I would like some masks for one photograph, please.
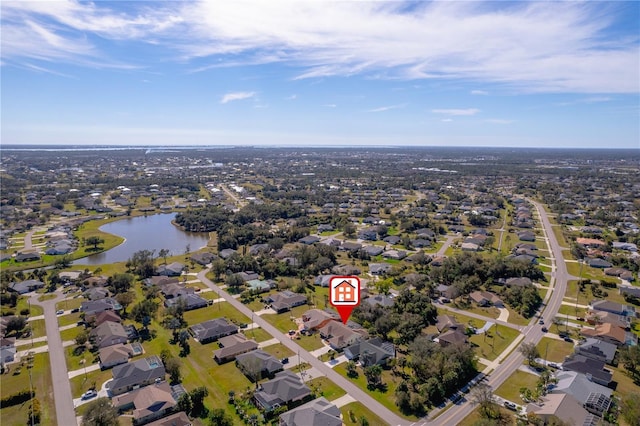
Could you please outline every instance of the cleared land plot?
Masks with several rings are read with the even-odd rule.
[[[511,401],[517,404],[524,404],[524,402],[520,396],[520,389],[524,387],[531,389],[535,389],[538,379],[536,375],[517,370],[495,391],[495,394],[501,397]]]

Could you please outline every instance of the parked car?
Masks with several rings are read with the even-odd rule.
[[[282,364],[286,364],[289,363],[289,358],[287,357],[283,358],[282,357],[281,362]]]
[[[505,407],[512,410],[517,410],[517,405],[514,403],[509,401],[505,401],[504,404]]]
[[[94,390],[89,390],[82,395],[81,399],[85,400],[93,397],[97,396],[97,392]]]
[[[565,338],[564,336],[564,341],[569,342],[571,342],[572,344],[573,340],[571,337],[566,336]]]
[[[56,313],[56,315],[60,315],[64,314],[64,310],[57,310]]]
[[[76,313],[80,311],[80,308],[75,308],[70,311],[72,313]]]

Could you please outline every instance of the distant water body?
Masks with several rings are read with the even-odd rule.
[[[158,214],[147,216],[141,216],[120,220],[106,224],[100,227],[101,231],[120,236],[126,239],[123,243],[107,251],[74,261],[73,265],[98,265],[126,261],[137,251],[144,250],[155,250],[156,256],[161,249],[168,249],[171,255],[183,254],[188,244],[192,252],[206,246],[209,238],[208,233],[184,232],[170,222],[176,217],[175,213],[170,214]]]

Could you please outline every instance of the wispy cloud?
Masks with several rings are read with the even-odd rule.
[[[382,112],[395,109],[403,108],[407,105],[405,104],[399,104],[401,105],[397,105],[385,106],[376,108],[368,110],[368,112],[376,113],[378,112]]]
[[[454,120],[450,118],[445,118],[447,119],[441,119],[442,122],[453,122]]]
[[[450,2],[405,2],[334,2],[329,8],[322,2],[199,1],[189,2],[129,2],[126,9],[119,8],[120,2],[83,2],[67,0],[54,2],[12,1],[2,2],[2,59],[27,58],[86,66],[127,64],[130,59],[142,66],[164,62],[170,55],[179,62],[207,59],[213,63],[240,66],[244,64],[282,63],[300,69],[297,79],[360,75],[399,79],[452,79],[505,85],[520,91],[578,93],[635,93],[639,92],[638,39],[632,28],[627,37],[617,35],[613,40],[609,31],[625,8],[603,2]],[[110,41],[146,43],[150,55],[143,58],[128,56],[109,58],[103,49]],[[112,54],[117,55],[127,49],[115,49]]]
[[[228,93],[222,96],[222,97],[220,101],[221,104],[225,104],[229,102],[248,99],[254,97],[256,94],[256,92],[231,92],[233,93]]]
[[[568,106],[582,104],[590,104],[608,102],[613,100],[613,98],[606,96],[592,96],[594,97],[589,97],[566,102],[560,102],[555,105],[562,106]]]
[[[296,100],[297,98],[297,94],[293,94],[291,95],[284,99],[289,100]]]
[[[469,94],[474,95],[488,95],[489,93],[488,91],[480,90],[473,90],[469,92],[471,93]]]
[[[455,116],[470,116],[475,115],[481,111],[475,108],[470,108],[466,109],[434,109],[430,112],[437,114],[441,114]]]
[[[331,108],[335,108],[338,106],[335,104],[324,104],[322,106]]]

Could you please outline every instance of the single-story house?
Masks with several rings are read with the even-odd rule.
[[[267,382],[263,383],[258,391],[254,393],[254,400],[257,406],[266,411],[270,411],[290,403],[303,400],[311,395],[311,390],[296,374],[288,370],[284,370],[276,374],[275,378]]]
[[[281,414],[279,418],[279,426],[343,426],[340,409],[323,397],[321,397]]]
[[[300,243],[307,245],[310,245],[319,242],[320,240],[321,239],[316,236],[308,236],[301,238],[297,241]]]
[[[105,321],[96,327],[90,332],[90,336],[95,346],[100,349],[114,345],[127,343],[128,339],[128,336],[121,323],[110,321]]]
[[[110,346],[104,347],[99,350],[99,357],[100,361],[99,364],[102,369],[107,369],[122,364],[127,363],[133,355],[133,348],[128,344],[117,344]]]
[[[241,371],[252,381],[259,380],[268,377],[272,377],[277,372],[283,370],[283,364],[272,355],[267,353],[260,349],[257,349],[252,351],[245,353],[236,356],[236,364]],[[257,373],[257,377],[253,376]]]
[[[147,426],[193,426],[193,424],[187,415],[183,410],[179,412],[175,413],[168,416],[147,424]]]
[[[613,314],[632,317],[636,317],[636,312],[634,307],[629,305],[624,305],[619,303],[606,300],[596,300],[591,302],[589,308],[593,311],[600,311],[609,312]]]
[[[588,265],[591,267],[604,269],[607,268],[611,268],[613,265],[609,262],[603,259],[597,258],[592,258],[587,260]]]
[[[628,344],[636,343],[637,339],[633,334],[626,331],[623,328],[607,323],[595,325],[595,329],[587,328],[582,328],[580,332],[583,336],[598,339],[618,346],[619,347]]]
[[[450,329],[454,329],[463,328],[463,325],[459,323],[455,317],[448,315],[445,314],[437,316],[437,320],[436,327],[439,333],[442,333]]]
[[[180,276],[185,268],[183,264],[179,262],[174,262],[167,265],[160,265],[157,269],[157,275],[164,276],[169,276],[171,277],[176,276]]]
[[[588,411],[601,417],[609,409],[611,402],[611,396],[613,392],[610,388],[603,386],[592,381],[584,374],[573,371],[559,371],[556,375],[557,382],[550,393],[557,394],[561,393],[570,395],[574,398]]]
[[[566,371],[574,371],[585,374],[591,378],[593,382],[600,384],[604,386],[609,386],[609,385],[613,379],[613,375],[611,371],[604,369],[605,362],[603,361],[590,358],[583,355],[574,354],[566,358],[562,365],[562,369]]]
[[[466,343],[468,340],[466,335],[459,329],[449,329],[437,337],[439,343],[442,347],[451,345]]]
[[[367,266],[369,266],[369,270],[370,274],[375,275],[382,275],[390,271],[392,267],[393,266],[387,263],[371,263]]]
[[[618,349],[616,345],[596,338],[587,338],[586,340],[575,347],[575,353],[598,360],[605,361],[608,365],[613,362],[617,349]]]
[[[389,358],[395,358],[395,347],[392,343],[384,341],[378,338],[372,338],[374,339],[365,340],[357,342],[343,349],[347,359],[352,360],[358,360],[363,367],[374,365],[384,365]]]
[[[2,337],[0,340],[0,361],[4,364],[12,362],[15,360],[16,350],[15,343],[16,339],[12,337],[10,338]]]
[[[144,424],[162,417],[172,411],[176,404],[176,400],[171,386],[165,381],[154,385],[141,388],[116,396],[112,397],[112,405],[120,412],[131,410],[133,411],[133,425],[139,425]]]
[[[15,283],[11,283],[8,288],[9,291],[15,292],[19,294],[23,294],[34,291],[41,288],[44,288],[44,283],[38,280],[31,279]]]
[[[36,252],[23,252],[16,254],[15,259],[16,262],[20,262],[35,261],[42,259],[41,258],[40,254]]]
[[[107,387],[111,395],[118,395],[132,390],[138,387],[146,386],[155,382],[157,379],[164,380],[166,372],[163,364],[161,360],[158,356],[153,355],[133,362],[117,366],[113,368],[112,373],[113,380],[107,383]]]
[[[123,308],[115,299],[111,298],[105,298],[99,300],[82,302],[80,309],[81,312],[85,313],[85,319],[88,320],[93,316],[98,314],[101,312],[109,310],[119,310]]]
[[[361,340],[367,336],[366,330],[361,329],[355,330],[338,321],[330,321],[318,330],[322,338],[327,340],[332,349],[339,351]]]
[[[238,332],[238,327],[224,318],[219,318],[207,321],[189,327],[189,332],[194,338],[196,340],[202,344],[208,343],[217,340],[222,337],[231,335]]]
[[[190,260],[200,265],[204,266],[208,264],[213,262],[217,257],[217,256],[211,253],[207,252],[204,252],[200,253],[195,253],[190,256]]]
[[[407,255],[406,251],[391,249],[393,250],[388,250],[382,253],[382,256],[387,259],[397,260],[401,260],[404,259]]]
[[[223,259],[227,259],[234,255],[235,254],[237,254],[237,251],[232,249],[224,249],[219,252],[219,256]]]
[[[531,403],[526,406],[526,412],[534,414],[546,422],[552,417],[558,418],[567,424],[579,426],[585,425],[589,414],[571,395],[558,393],[559,394],[548,394],[540,398],[539,404]]]
[[[214,351],[214,359],[220,364],[233,360],[239,355],[258,349],[258,345],[254,340],[250,340],[240,333],[229,335],[230,336],[221,337],[218,341],[220,349]]]
[[[271,289],[276,287],[276,283],[272,280],[264,280],[254,279],[246,282],[246,286],[252,291],[257,292],[267,292]]]
[[[200,296],[196,294],[186,294],[170,299],[166,299],[164,302],[164,306],[168,308],[179,304],[184,303],[184,310],[190,310],[197,309],[205,307],[208,305],[208,301]]]
[[[311,309],[302,314],[303,325],[305,330],[313,331],[318,330],[325,326],[325,325],[331,321],[340,321],[340,316],[336,313],[332,311],[316,309]]]
[[[272,309],[274,309],[277,313],[281,313],[289,310],[294,307],[303,305],[308,303],[307,297],[302,294],[295,293],[289,290],[285,290],[271,295],[264,299],[266,303],[268,303]]]

